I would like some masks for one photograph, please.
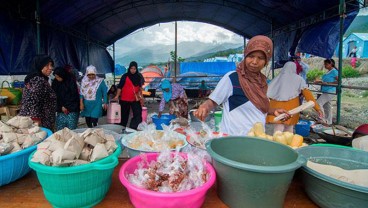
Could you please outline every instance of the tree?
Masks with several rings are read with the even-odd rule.
[[[177,60],[179,62],[183,62],[186,60],[184,58],[180,57],[179,56],[176,60],[175,53],[174,51],[170,51],[171,60],[173,61]]]

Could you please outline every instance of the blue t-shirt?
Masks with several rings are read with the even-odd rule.
[[[328,82],[326,83],[334,82],[337,80],[334,78],[338,77],[338,73],[337,68],[336,70],[335,68],[331,70],[322,76],[322,82]],[[336,87],[328,86],[322,86],[321,91],[325,93],[336,93]]]

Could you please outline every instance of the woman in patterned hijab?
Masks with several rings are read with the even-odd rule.
[[[97,71],[95,66],[91,65],[86,68],[86,74],[82,80],[80,92],[80,102],[81,116],[84,116],[86,120],[87,126],[90,128],[94,127],[98,125],[98,118],[102,117],[102,109],[107,110],[107,86],[102,78],[97,77]]]

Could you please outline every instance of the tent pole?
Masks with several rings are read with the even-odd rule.
[[[40,54],[40,17],[39,12],[40,14],[40,9],[39,0],[36,0],[36,11],[35,15],[36,23],[36,37],[37,41],[36,39],[37,46],[36,44],[37,49],[36,53],[39,54]]]
[[[174,63],[174,78],[176,79],[174,79],[176,83],[177,69],[177,21],[175,21],[175,51],[174,58],[175,56]]]
[[[115,60],[115,41],[113,44],[113,71],[112,69],[113,75],[113,84],[115,84],[115,63],[116,65]]]
[[[340,22],[340,26],[339,45],[339,49],[338,57],[339,55],[339,60],[338,67],[339,65],[338,76],[337,96],[337,108],[336,123],[338,124],[340,123],[340,119],[341,101],[341,92],[342,72],[342,55],[343,43],[344,27],[345,9],[345,0],[340,0],[339,8]]]
[[[274,71],[274,57],[275,59],[274,52],[274,48],[276,47],[273,47],[272,55],[271,64],[272,75],[272,79],[274,79],[275,76]],[[271,20],[271,38],[273,41],[273,20]]]

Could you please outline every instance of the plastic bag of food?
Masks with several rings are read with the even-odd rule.
[[[89,145],[85,145],[85,146],[82,150],[79,156],[79,159],[83,160],[90,161],[90,158],[92,153],[92,149]]]
[[[53,166],[60,166],[64,164],[63,161],[66,160],[72,160],[76,159],[76,155],[75,153],[68,150],[61,148],[59,148],[57,149],[51,153],[51,155],[50,159],[52,163]]]
[[[23,150],[24,149],[29,147],[41,141],[41,138],[38,137],[34,134],[30,135],[28,135],[26,136],[24,141],[22,145]]]
[[[4,155],[10,153],[13,148],[13,145],[8,143],[0,142],[0,155]]]
[[[31,127],[33,123],[33,121],[30,117],[22,116],[16,116],[12,118],[7,121],[6,123],[11,126],[21,129],[23,129]]]
[[[65,143],[64,148],[65,149],[75,153],[77,159],[79,156],[85,144],[84,141],[84,139],[77,134],[75,134]]]
[[[0,123],[0,132],[4,132],[2,133],[7,132],[14,132],[14,129],[10,126],[5,123],[4,124],[1,120]]]
[[[2,133],[2,135],[4,142],[9,143],[16,142],[21,145],[22,144],[24,143],[25,139],[28,135],[29,134],[20,134],[9,132],[7,133]]]
[[[83,139],[84,137],[84,142],[93,146],[94,146],[99,143],[104,143],[105,141],[104,134],[102,129],[88,129],[82,133],[81,136]]]
[[[94,146],[91,156],[91,160],[90,160],[91,162],[99,160],[108,156],[109,155],[104,145],[105,144],[98,143]]]
[[[41,163],[41,164],[50,166],[51,164],[50,157],[52,152],[50,150],[46,149],[37,149],[37,150],[34,154],[31,160],[32,162],[36,162]]]
[[[13,147],[14,148],[12,148],[10,153],[18,152],[18,151],[22,150],[22,149],[18,143],[17,142],[13,142],[11,143]]]

